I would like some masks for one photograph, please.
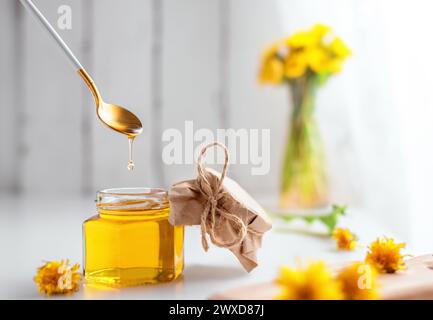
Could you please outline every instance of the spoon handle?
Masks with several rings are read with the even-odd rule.
[[[61,37],[44,16],[31,0],[20,0],[23,6],[31,12],[34,16],[45,28],[51,36],[60,47],[75,67],[79,70],[83,68],[81,64]]]

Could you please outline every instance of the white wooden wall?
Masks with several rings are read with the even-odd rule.
[[[256,82],[257,64],[261,49],[271,40],[281,35],[277,20],[276,1],[182,0],[34,0],[40,9],[55,26],[58,18],[57,8],[64,3],[72,7],[72,30],[58,31],[93,76],[105,100],[127,106],[143,120],[144,133],[135,143],[136,170],[132,174],[125,170],[127,159],[127,142],[123,137],[106,129],[97,121],[91,95],[60,52],[28,13],[14,0],[1,0],[0,7],[2,49],[0,59],[2,74],[0,85],[1,109],[1,140],[0,190],[26,193],[79,192],[93,192],[101,188],[119,186],[167,186],[176,180],[190,177],[196,173],[193,165],[166,166],[161,161],[161,134],[164,129],[177,128],[183,132],[185,120],[193,120],[195,128],[272,128],[276,141],[282,144],[285,119],[277,114],[288,111],[283,91],[276,95],[268,91],[257,91]],[[267,178],[250,176],[250,167],[243,165],[233,166],[231,173],[258,191],[265,188],[277,189],[278,157],[273,157],[272,174]],[[273,113],[268,106],[274,101],[276,106]],[[12,134],[12,128],[19,128],[18,134]]]
[[[348,41],[355,53],[346,66],[345,71],[320,92],[317,112],[327,149],[334,202],[366,207],[370,213],[400,229],[408,215],[404,175],[405,167],[399,141],[400,128],[392,101],[399,101],[400,92],[390,89],[391,70],[400,73],[399,63],[390,64],[400,45],[395,42],[391,48],[386,40],[400,24],[393,20],[385,27],[383,21],[392,14],[385,2],[344,0],[34,0],[52,23],[56,24],[58,6],[65,4],[72,6],[72,30],[59,32],[91,73],[106,100],[126,106],[143,120],[144,133],[135,143],[136,170],[132,173],[127,171],[127,139],[103,127],[97,119],[92,99],[84,84],[48,37],[16,0],[0,0],[0,193],[43,194],[91,194],[100,188],[130,186],[168,186],[175,181],[195,176],[194,165],[164,165],[161,160],[162,143],[161,134],[165,129],[176,128],[183,132],[185,120],[193,120],[195,128],[271,129],[271,172],[265,176],[251,176],[249,165],[232,165],[229,173],[254,195],[261,199],[268,195],[277,195],[279,175],[290,107],[286,88],[260,88],[255,81],[261,51],[269,42],[317,22],[329,23]],[[412,6],[408,0],[403,7]]]
[[[21,134],[12,134],[12,129],[15,123],[21,122],[23,111],[23,96],[16,92],[13,88],[18,85],[19,79],[15,74],[20,72],[24,67],[16,62],[24,55],[19,45],[21,41],[13,35],[22,32],[22,28],[21,23],[17,23],[20,19],[20,14],[13,1],[2,1],[0,4],[0,38],[1,42],[0,49],[0,117],[0,188],[1,192],[6,190],[17,191],[20,172],[17,168],[21,161],[22,146],[21,142],[22,138]]]

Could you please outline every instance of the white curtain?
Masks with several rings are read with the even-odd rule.
[[[348,61],[342,74],[334,78],[321,90],[318,100],[318,116],[328,152],[327,156],[330,169],[334,198],[346,200],[353,205],[363,208],[363,212],[372,216],[413,244],[418,250],[427,250],[433,243],[433,236],[430,231],[433,226],[433,211],[430,206],[433,190],[433,92],[431,88],[433,63],[433,38],[430,32],[433,28],[433,5],[433,1],[349,0],[279,0],[279,10],[282,27],[287,34],[320,22],[332,26],[335,32],[343,38],[353,50],[353,55]]]

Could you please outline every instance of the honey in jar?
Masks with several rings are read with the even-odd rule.
[[[182,273],[184,264],[183,251],[184,231],[183,226],[174,226],[169,223],[169,204],[166,191],[161,189],[122,188],[124,189],[109,189],[98,192],[96,202],[98,214],[85,221],[83,226],[84,246],[84,273],[86,281],[91,284],[98,284],[117,287],[129,286],[170,281],[175,279]]]

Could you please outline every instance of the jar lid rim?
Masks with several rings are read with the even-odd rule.
[[[138,211],[144,211],[165,209],[169,207],[168,195],[167,191],[161,188],[118,188],[114,189],[106,189],[102,190],[97,193],[96,205],[99,212],[103,212],[110,215],[112,211],[118,214],[121,212],[128,215],[132,214],[136,215]]]
[[[129,187],[127,188],[111,188],[105,189],[98,191],[98,194],[106,196],[112,195],[115,196],[162,196],[167,195],[167,191],[165,189],[161,188],[156,188],[134,187]]]

